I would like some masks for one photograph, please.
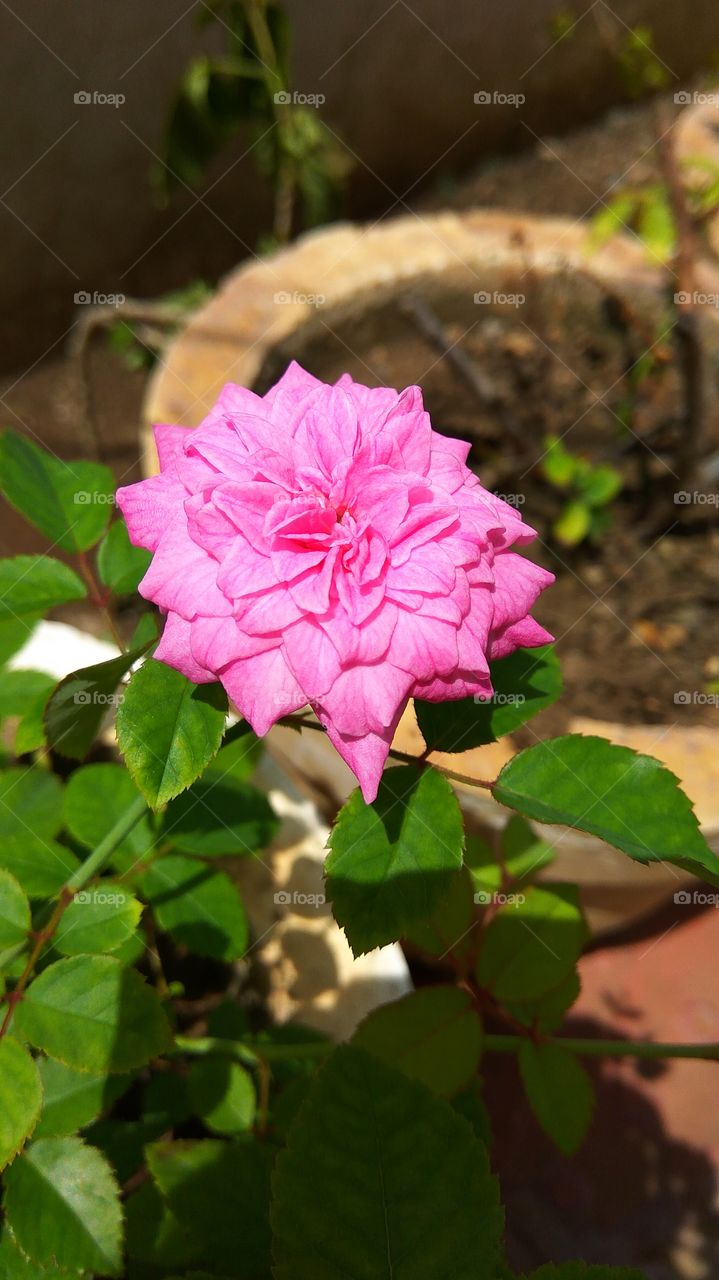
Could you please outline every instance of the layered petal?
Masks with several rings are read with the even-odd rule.
[[[229,383],[196,432],[166,425],[155,428],[161,474],[117,493],[132,541],[155,553],[139,590],[168,614],[156,656],[197,682],[221,679],[232,701],[260,735],[284,715],[310,702],[338,751],[358,777],[366,801],[374,799],[395,729],[410,695],[433,701],[491,695],[489,660],[551,639],[530,612],[553,576],[515,551],[535,536],[516,509],[485,489],[466,465],[469,445],[434,433],[417,386],[402,391],[361,386],[345,375],[329,387],[293,363],[265,397]]]

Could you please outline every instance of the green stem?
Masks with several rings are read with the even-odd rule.
[[[65,883],[57,896],[57,900],[46,924],[33,935],[34,941],[26,965],[15,987],[4,998],[8,1006],[0,1027],[0,1039],[8,1032],[15,1007],[21,999],[34,971],[37,962],[44,948],[52,938],[65,911],[77,892],[104,868],[118,846],[148,809],[143,797],[138,797],[115,824],[104,838]]]
[[[646,1059],[686,1059],[719,1060],[719,1043],[695,1044],[634,1041],[593,1038],[576,1038],[560,1036],[548,1038],[544,1042],[564,1048],[581,1056],[597,1056],[619,1058],[630,1057]],[[484,1037],[483,1044],[486,1049],[493,1052],[517,1052],[527,1037],[517,1035],[489,1034]]]
[[[263,69],[264,78],[275,121],[281,140],[277,174],[275,180],[273,230],[278,243],[284,244],[290,239],[296,182],[289,146],[285,146],[285,140],[291,120],[292,106],[278,99],[278,94],[283,96],[286,89],[265,11],[265,0],[245,0],[244,7]]]
[[[309,1057],[322,1057],[333,1050],[334,1045],[327,1041],[311,1041],[304,1044],[262,1044],[251,1046],[243,1042],[213,1037],[193,1037],[178,1035],[174,1038],[176,1053],[197,1056],[220,1056],[234,1058],[250,1066],[258,1066],[262,1063],[270,1063]]]
[[[107,600],[104,596],[96,579],[86,552],[82,551],[78,553],[78,565],[88,588],[90,602],[98,608],[106,623],[117,646],[121,653],[126,652],[127,648],[110,609]]]
[[[64,887],[65,891],[74,894],[103,869],[118,846],[132,830],[147,811],[148,807],[143,797],[138,796],[113,826],[103,839],[68,880]]]

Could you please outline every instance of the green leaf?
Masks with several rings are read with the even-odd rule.
[[[12,1037],[6,1036],[0,1041],[0,1170],[13,1160],[35,1128],[40,1112],[42,1101],[42,1090],[37,1065],[25,1048]]]
[[[117,716],[118,741],[131,775],[152,808],[158,808],[189,786],[204,770],[220,746],[227,710],[226,696],[220,684],[195,686],[178,672],[162,663],[149,659],[132,677]]]
[[[639,862],[668,861],[714,883],[719,881],[719,861],[702,836],[691,802],[683,792],[677,778],[660,761],[597,737],[570,734],[527,748],[512,759],[502,770],[493,791],[497,801],[543,823],[557,823],[589,832],[626,853]]]
[[[105,662],[77,670],[62,680],[49,700],[45,714],[47,743],[64,756],[79,760],[84,759],[94,742],[104,718],[122,699],[116,691],[122,678],[142,655],[144,649],[140,648]]]
[[[53,1264],[75,1272],[88,1270],[106,1276],[120,1275],[122,1263],[122,1214],[118,1187],[109,1166],[100,1152],[76,1138],[41,1139],[31,1145],[5,1176],[4,1208],[7,1220],[21,1249],[40,1265]]]
[[[29,703],[27,711],[16,728],[14,745],[15,753],[18,757],[38,750],[45,745],[45,735],[44,712],[47,699],[45,694]]]
[[[0,773],[0,839],[31,834],[44,839],[51,839],[58,831],[62,823],[62,788],[59,780],[55,775],[33,765],[29,768],[11,768]]]
[[[555,1043],[534,1044],[528,1037],[521,1042],[518,1057],[519,1069],[529,1102],[540,1125],[563,1153],[569,1156],[577,1151],[585,1137],[594,1108],[594,1092],[591,1080],[575,1055]]]
[[[483,904],[489,903],[502,884],[502,871],[497,853],[484,841],[470,832],[466,836],[465,865],[470,874],[475,891],[474,902]]]
[[[29,1259],[18,1248],[8,1228],[0,1225],[0,1274],[4,1280],[67,1280],[67,1274],[54,1267],[40,1268]]]
[[[32,635],[39,617],[38,615],[25,615],[21,618],[13,618],[6,620],[0,620],[0,667],[4,665],[13,655],[25,645]]]
[[[107,762],[88,765],[74,771],[65,789],[64,808],[65,823],[71,835],[86,848],[93,849],[99,844],[134,802],[139,794],[126,770],[118,764]],[[123,875],[131,871],[146,858],[157,842],[149,813],[140,819],[112,854],[111,865]]]
[[[554,486],[561,489],[565,489],[571,484],[575,477],[576,467],[576,460],[574,456],[565,446],[559,436],[550,433],[543,441],[545,452],[541,460],[541,470],[545,478]]]
[[[30,906],[25,893],[18,882],[8,871],[3,869],[0,873],[0,952],[24,942],[28,937],[31,925]]]
[[[638,194],[632,191],[621,192],[604,205],[598,213],[593,216],[590,222],[590,233],[588,241],[588,248],[590,252],[600,248],[618,233],[624,230],[629,231],[639,200]]]
[[[586,936],[586,928],[578,903],[578,894],[575,886],[554,885],[550,888],[531,886],[500,907],[485,933],[475,972],[480,986],[490,991],[497,1001],[520,1001],[536,999],[559,984],[573,969],[580,955]]]
[[[561,1025],[569,1008],[574,1004],[580,993],[581,984],[578,972],[574,970],[556,986],[536,999],[516,1004],[509,1003],[506,1007],[513,1016],[527,1026],[535,1026],[540,1031],[545,1032],[554,1030]]]
[[[240,1064],[224,1058],[207,1058],[196,1061],[192,1066],[188,1081],[189,1096],[195,1113],[210,1130],[219,1134],[238,1135],[251,1129],[256,1112],[256,1095],[252,1077]]]
[[[161,839],[184,851],[206,857],[250,853],[267,845],[276,833],[279,824],[265,795],[248,783],[236,780],[230,771],[224,778],[215,770],[209,770],[182,794],[170,802],[162,821]]]
[[[513,881],[520,882],[536,874],[556,858],[556,850],[548,841],[536,835],[527,822],[520,816],[515,814],[510,817],[501,835],[501,845],[504,867]]]
[[[240,1258],[242,1280],[267,1280],[270,1270],[270,1237],[268,1217],[269,1177],[273,1153],[271,1148],[247,1141],[227,1142],[217,1139],[155,1143],[147,1148],[147,1163],[168,1207],[187,1232],[191,1242],[202,1249],[202,1264],[225,1269],[229,1275],[237,1276]]]
[[[590,505],[582,500],[576,498],[565,505],[553,526],[554,535],[562,546],[571,548],[578,545],[587,535],[590,529],[592,516]]]
[[[13,558],[0,560],[0,621],[29,614],[43,614],[60,605],[85,598],[88,592],[82,581],[72,569],[52,557],[21,555]]]
[[[156,992],[147,985],[136,970],[125,968],[112,956],[79,956],[62,960],[49,966],[33,981],[14,1014],[13,1028],[36,1047],[70,1067],[96,1074],[107,1072],[122,1074],[143,1065],[164,1051],[170,1042],[169,1026]]]
[[[126,1201],[126,1232],[128,1256],[134,1260],[166,1268],[183,1268],[193,1261],[200,1259],[201,1251],[198,1247],[192,1248],[185,1233],[177,1219],[165,1204],[159,1191],[153,1183],[146,1182]]]
[[[429,954],[444,958],[451,954],[455,959],[461,956],[474,944],[472,925],[475,918],[473,895],[473,885],[469,870],[466,866],[453,874],[449,891],[426,920],[420,921],[405,932],[406,939]]]
[[[131,594],[135,592],[151,561],[153,555],[144,549],[133,546],[129,538],[127,527],[123,521],[116,521],[111,526],[100,544],[97,554],[97,565],[100,581],[117,595]]]
[[[145,1164],[145,1148],[146,1144],[159,1138],[165,1130],[155,1121],[110,1118],[97,1120],[84,1133],[85,1138],[104,1153],[115,1171],[119,1181],[122,1185]]]
[[[26,438],[8,430],[0,438],[0,490],[11,504],[33,525],[64,551],[73,552],[89,549],[99,540],[107,525],[113,505],[114,481],[110,468],[91,462],[62,462]]]
[[[52,677],[41,671],[19,669],[3,672],[0,687],[0,718],[14,716],[23,716],[26,712],[28,703],[43,695],[48,695],[56,683]]]
[[[70,850],[48,837],[36,836],[26,831],[4,835],[0,841],[0,865],[13,875],[31,899],[42,899],[54,896],[79,866],[79,861]]]
[[[225,777],[230,773],[235,780],[249,780],[252,776],[264,750],[262,741],[256,736],[247,722],[242,719],[229,728],[225,735],[221,749],[208,766],[207,775]]]
[[[449,891],[453,872],[461,866],[464,838],[463,823],[457,799],[445,778],[431,768],[421,770],[411,765],[388,769],[383,776],[375,803],[366,805],[359,790],[354,791],[342,809],[329,839],[331,851],[326,863],[327,889],[337,922],[344,928],[355,956],[399,938],[408,929],[431,914],[442,897]]]
[[[115,951],[125,944],[134,934],[142,913],[142,904],[122,885],[103,878],[99,883],[78,892],[63,914],[53,939],[53,946],[61,955],[74,956],[93,953],[102,954]]]
[[[152,609],[141,614],[130,640],[130,648],[144,650],[155,644],[159,638],[158,616]]]
[[[319,1073],[290,1131],[287,1148],[278,1158],[274,1177],[272,1221],[276,1280],[321,1280],[339,1275],[383,1280],[488,1280],[498,1264],[502,1220],[496,1180],[491,1176],[483,1146],[476,1140],[468,1123],[445,1102],[405,1076],[356,1048],[340,1047]]]
[[[42,1114],[34,1135],[38,1138],[69,1136],[93,1121],[117,1099],[128,1087],[130,1080],[126,1077],[90,1074],[72,1069],[60,1062],[52,1059],[41,1059],[38,1064],[43,1094]]]
[[[649,187],[645,192],[645,197],[641,205],[637,222],[637,233],[654,259],[658,259],[662,262],[670,262],[676,250],[677,228],[673,212],[665,188],[661,186]]]
[[[428,747],[445,752],[460,752],[491,742],[514,730],[555,701],[562,693],[562,680],[560,666],[553,646],[546,645],[531,649],[519,649],[509,656],[491,664],[490,671],[494,693],[490,700],[461,699],[453,702],[430,703],[415,699],[415,708],[420,729]]]
[[[229,962],[244,955],[249,944],[249,931],[243,906],[235,886],[228,876],[195,859],[178,855],[166,855],[156,860],[140,879],[140,889],[153,908],[158,925],[194,953]]]
[[[394,1066],[441,1096],[452,1097],[467,1085],[477,1069],[481,1052],[482,1025],[469,992],[452,986],[438,986],[419,989],[395,1002],[383,1005],[371,1012],[360,1024],[352,1039],[354,1045],[371,1053],[390,1066]]]
[[[586,502],[593,507],[601,507],[611,502],[617,495],[622,487],[623,479],[620,472],[608,465],[599,465],[591,468],[586,478],[581,485],[581,492]]]

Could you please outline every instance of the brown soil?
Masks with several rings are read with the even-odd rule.
[[[464,281],[429,282],[413,294],[367,306],[361,313],[318,318],[268,361],[258,384],[264,390],[293,356],[316,375],[332,381],[346,370],[363,383],[399,386],[420,383],[436,429],[474,442],[470,459],[486,487],[508,497],[541,535],[532,554],[557,574],[557,584],[543,596],[535,614],[556,635],[567,691],[560,707],[542,718],[542,731],[558,732],[572,713],[617,721],[717,724],[717,705],[702,700],[719,676],[719,636],[715,625],[719,600],[719,526],[715,504],[675,505],[674,493],[683,487],[676,475],[676,446],[682,430],[682,400],[670,337],[659,343],[660,369],[643,388],[627,430],[619,416],[628,391],[625,371],[648,344],[647,335],[665,332],[666,317],[645,299],[627,324],[615,303],[592,278],[546,281],[525,277],[501,282],[504,293],[524,293],[525,303],[476,304]],[[596,462],[610,462],[623,476],[623,489],[612,507],[612,526],[599,543],[568,550],[557,543],[551,529],[565,499],[544,479],[539,465],[549,432],[563,436],[567,447]],[[482,382],[481,394],[443,351],[451,347],[470,359]],[[442,329],[444,345],[422,331],[416,301]],[[688,703],[674,701],[683,690],[693,696]]]

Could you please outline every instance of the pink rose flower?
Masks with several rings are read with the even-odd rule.
[[[195,431],[167,425],[154,428],[162,473],[117,492],[132,542],[155,553],[138,590],[167,614],[156,657],[196,682],[221,681],[231,700],[260,736],[283,716],[309,703],[360,783],[366,802],[373,801],[399,717],[411,697],[439,701],[492,693],[488,661],[552,639],[529,615],[533,604],[554,576],[511,549],[536,537],[513,508],[485,490],[465,464],[470,445],[433,432],[418,387],[369,389],[345,375],[333,386],[322,383],[293,363],[264,398],[228,383],[211,413]]]

